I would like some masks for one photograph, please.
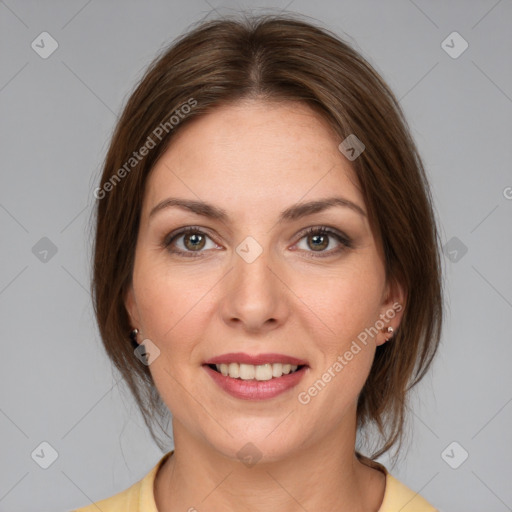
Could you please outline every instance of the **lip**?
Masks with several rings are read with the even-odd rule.
[[[254,379],[248,380],[237,379],[225,376],[208,366],[208,364],[223,364],[221,363],[209,363],[202,366],[216,384],[227,393],[236,398],[247,400],[263,400],[273,398],[295,387],[305,375],[308,367],[304,366],[293,373],[280,376],[282,377],[275,378],[265,381],[258,381]],[[231,359],[230,362],[239,362]],[[245,363],[249,365],[255,363]]]
[[[241,364],[260,365],[268,363],[277,363],[290,364],[300,366],[308,366],[307,361],[283,354],[271,353],[264,353],[255,355],[251,355],[239,352],[240,353],[228,353],[209,359],[203,363],[204,365],[215,364],[228,364],[234,362]]]

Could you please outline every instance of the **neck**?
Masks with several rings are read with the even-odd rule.
[[[379,471],[359,462],[354,452],[355,436],[340,435],[340,432],[334,432],[317,443],[301,447],[284,459],[268,462],[260,461],[249,467],[239,461],[230,459],[208,445],[192,437],[182,425],[173,421],[175,448],[174,452],[158,473],[155,483],[155,501],[160,512],[166,512],[207,510],[214,511],[242,511],[261,512],[271,510],[287,512],[322,510],[361,512],[377,512],[383,499],[385,488],[385,475]]]

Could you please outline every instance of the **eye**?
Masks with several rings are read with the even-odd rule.
[[[309,228],[305,231],[301,233],[301,239],[297,245],[299,245],[302,240],[305,240],[305,244],[300,249],[313,254],[308,257],[325,257],[334,255],[352,247],[352,242],[350,238],[335,230],[324,226],[317,227]],[[326,250],[326,249],[334,244],[330,244],[334,238],[336,246],[337,243],[337,247]]]
[[[324,226],[309,228],[301,233],[299,243],[295,245],[301,250],[310,253],[309,257],[325,257],[337,254],[353,246],[350,238],[338,231]],[[218,249],[219,245],[215,244],[208,234],[198,227],[192,226],[188,226],[172,233],[165,237],[161,245],[172,254],[187,257],[198,257],[203,256],[204,251],[210,249]],[[302,240],[305,240],[305,247],[300,247]],[[333,245],[333,239],[335,247],[329,250],[325,250]],[[212,246],[207,247],[209,240]]]
[[[210,238],[206,233],[197,227],[189,226],[169,235],[164,239],[162,244],[169,252],[187,257],[193,257],[202,256],[203,249],[214,249],[218,247]],[[209,239],[212,245],[211,247],[207,247],[207,242]]]

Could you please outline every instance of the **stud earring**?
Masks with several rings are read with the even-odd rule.
[[[136,348],[140,345],[137,342],[137,335],[138,335],[140,331],[136,328],[132,330],[129,336],[131,340],[132,344],[134,348]]]
[[[386,338],[386,341],[389,341],[393,336],[394,329],[390,326],[389,326],[386,328],[382,329],[382,332],[390,334],[391,335]]]

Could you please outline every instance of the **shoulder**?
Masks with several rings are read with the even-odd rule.
[[[404,484],[395,478],[386,470],[386,488],[383,500],[378,512],[437,512],[439,511],[418,493],[412,490]]]
[[[155,504],[153,488],[156,475],[160,467],[172,452],[168,452],[158,462],[142,479],[135,483],[130,487],[112,496],[93,503],[90,505],[74,510],[73,512],[98,512],[99,509],[103,512],[137,512],[141,511],[148,512],[158,512]]]
[[[85,507],[77,509],[72,512],[98,512],[99,509],[103,512],[138,512],[140,499],[141,480],[123,491],[108,498],[103,499]]]
[[[377,512],[440,512],[418,493],[412,490],[397,479],[392,476],[384,465],[363,455],[356,451],[356,455],[360,462],[372,468],[380,471],[385,474],[386,480],[384,496],[381,504]]]

